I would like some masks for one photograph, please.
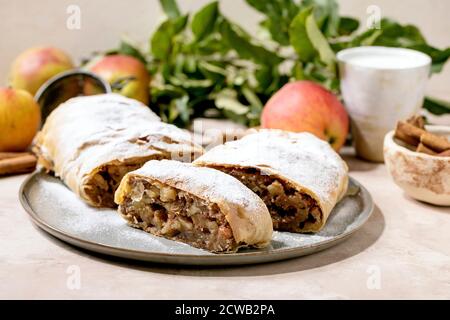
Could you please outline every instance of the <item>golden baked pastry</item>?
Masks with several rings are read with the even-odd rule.
[[[139,169],[126,174],[115,194],[115,200],[119,207],[119,213],[127,220],[130,225],[144,230],[155,235],[182,242],[213,252],[234,252],[241,247],[264,247],[270,243],[273,229],[270,215],[263,201],[255,194],[236,179],[217,170],[208,168],[196,167],[191,164],[168,160],[151,160]]]
[[[217,169],[236,177],[264,200],[271,214],[275,230],[295,232],[317,232],[323,228],[331,211],[336,204],[345,194],[348,184],[348,169],[346,164],[327,142],[323,141],[309,133],[294,133],[277,130],[260,130],[249,134],[237,141],[232,141],[214,148],[206,153],[195,161],[195,165]]]
[[[203,149],[191,141],[191,137],[189,133],[172,125],[166,124],[144,104],[117,94],[99,95],[73,98],[62,104],[51,113],[43,127],[35,139],[33,149],[38,156],[38,164],[62,179],[68,187],[89,204],[98,207],[114,207],[114,192],[125,174],[140,167],[148,160],[155,159],[175,158],[184,161],[191,161],[202,153]]]

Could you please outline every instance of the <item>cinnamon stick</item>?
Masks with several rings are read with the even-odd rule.
[[[14,158],[31,154],[32,153],[26,152],[0,152],[0,160],[8,159],[13,158]]]
[[[416,146],[420,143],[420,139],[422,135],[427,132],[425,130],[414,126],[414,125],[407,123],[403,121],[399,121],[395,132],[395,137],[405,142],[414,146]]]
[[[437,156],[450,157],[450,141],[445,137],[426,131],[425,126],[425,118],[416,114],[405,121],[398,121],[394,137],[411,146],[416,147],[416,152],[418,152],[430,155]]]
[[[450,149],[448,150],[447,150],[438,154],[438,156],[443,157],[450,157]]]
[[[422,143],[420,143],[415,151],[418,152],[430,155],[437,155],[437,152],[429,148]]]
[[[419,115],[413,115],[409,119],[408,118],[406,122],[416,127],[421,129],[425,129],[425,120],[423,116]]]
[[[450,149],[450,143],[445,137],[430,133],[429,132],[425,132],[420,138],[421,143],[425,145],[431,149],[437,151],[435,152],[440,153]]]
[[[17,157],[0,160],[0,175],[6,175],[32,172],[35,168],[37,160],[35,156],[31,154],[27,154]]]
[[[407,144],[415,147],[418,146],[419,142],[417,139],[408,135],[401,130],[396,130],[395,133],[395,138],[400,140]]]

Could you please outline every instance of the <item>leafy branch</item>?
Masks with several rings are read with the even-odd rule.
[[[211,2],[192,15],[182,14],[175,0],[159,0],[167,18],[150,37],[150,53],[144,53],[124,41],[117,52],[131,55],[146,62],[153,77],[151,85],[152,107],[165,121],[186,127],[194,117],[225,117],[250,126],[258,125],[260,113],[267,100],[288,81],[296,79],[313,80],[339,94],[339,80],[335,54],[342,49],[366,45],[372,45],[409,48],[421,51],[432,57],[432,73],[440,72],[450,56],[450,48],[440,50],[429,45],[417,27],[410,25],[402,25],[390,19],[382,19],[379,29],[360,30],[360,22],[354,18],[340,16],[336,0],[304,0],[300,2],[293,0],[245,0],[247,4],[264,16],[259,26],[269,38],[263,40],[253,37],[242,28],[220,12],[218,0]],[[423,106],[431,112],[441,114],[450,112],[449,104],[428,97]]]

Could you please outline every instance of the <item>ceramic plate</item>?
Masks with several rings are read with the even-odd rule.
[[[330,216],[324,229],[316,234],[296,234],[285,232],[274,232],[272,243],[268,248],[258,250],[254,249],[246,249],[234,254],[213,254],[187,245],[151,235],[143,231],[129,227],[115,210],[107,209],[97,209],[88,206],[66,187],[61,180],[41,172],[36,172],[23,183],[20,192],[21,203],[32,219],[39,227],[54,236],[75,246],[104,254],[138,260],[161,263],[195,265],[239,265],[277,261],[311,254],[331,247],[341,242],[361,227],[369,218],[373,210],[373,201],[368,191],[355,180],[351,178],[349,190],[356,190],[353,195],[347,195],[334,209]]]

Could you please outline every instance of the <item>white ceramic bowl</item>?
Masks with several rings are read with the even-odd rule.
[[[400,141],[394,138],[394,131],[390,131],[385,137],[384,144],[384,156],[386,165],[391,176],[396,184],[400,187],[411,197],[418,200],[436,205],[445,206],[450,206],[450,157],[439,157],[415,152],[409,149]],[[434,133],[445,136],[450,137],[450,127],[442,126],[427,126],[427,130]]]

